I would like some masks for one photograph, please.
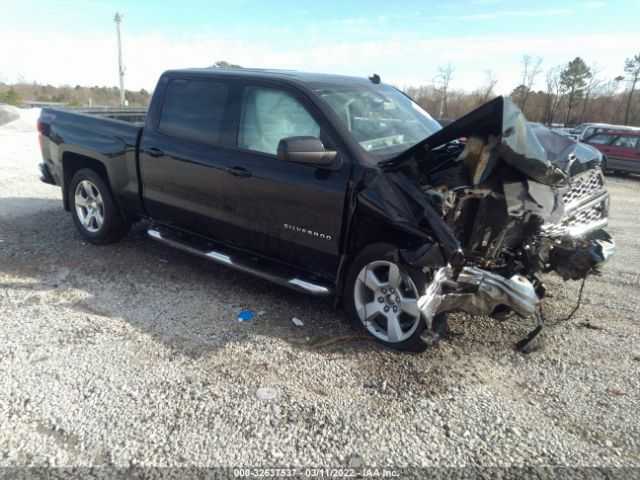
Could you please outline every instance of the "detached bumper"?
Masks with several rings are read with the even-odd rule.
[[[525,277],[521,275],[514,275],[509,279],[495,273],[475,267],[466,266],[454,279],[452,269],[447,266],[437,270],[431,283],[423,296],[418,299],[418,307],[430,328],[433,316],[438,313],[456,310],[460,310],[473,315],[490,315],[499,306],[505,306],[524,318],[533,316],[540,300],[532,283]]]
[[[606,231],[601,229],[590,233],[580,245],[570,247],[559,245],[554,247],[549,254],[549,266],[565,280],[573,279],[574,280],[581,279],[590,272],[599,268],[615,254],[616,249],[614,240]]]
[[[533,316],[540,302],[540,298],[533,283],[524,276],[516,274],[509,278],[475,267],[467,266],[454,278],[452,269],[447,265],[437,270],[425,293],[418,300],[418,307],[430,328],[432,319],[437,313],[455,310],[460,310],[473,315],[490,315],[500,306],[506,307],[524,318]],[[595,271],[615,254],[615,243],[606,231],[598,230],[588,235],[581,243],[569,246],[555,245],[549,255],[549,270],[554,270],[565,279],[581,279],[591,272]]]
[[[57,185],[49,169],[46,164],[40,162],[39,167],[41,174],[40,180],[45,183],[53,185]]]

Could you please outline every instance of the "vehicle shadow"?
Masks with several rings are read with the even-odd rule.
[[[363,332],[352,327],[341,310],[334,308],[331,300],[312,297],[154,242],[146,236],[146,222],[137,223],[126,237],[114,244],[98,246],[87,243],[77,231],[69,215],[58,200],[48,199],[0,197],[0,288],[23,291],[28,302],[45,305],[51,303],[88,314],[123,320],[136,329],[150,335],[175,352],[195,358],[212,353],[231,342],[240,342],[250,346],[258,337],[266,339],[266,344],[285,341],[296,350],[307,350],[326,340],[330,345],[314,350],[319,354],[356,356],[363,352],[377,351],[400,355],[408,354],[390,350],[366,338]],[[497,329],[518,339],[531,328],[526,324],[500,325],[486,317],[472,318],[463,314],[447,314],[455,333],[446,340],[461,349],[480,347],[488,342],[495,345]],[[237,320],[238,313],[246,309],[252,311],[254,319],[242,322]],[[300,328],[291,321],[295,316],[305,324]],[[351,336],[359,337],[349,341],[330,343]],[[429,349],[431,355],[439,355],[436,349]]]
[[[124,239],[113,245],[97,246],[87,243],[77,231],[69,215],[58,200],[8,197],[0,199],[0,289],[26,290],[30,302],[53,302],[85,313],[121,319],[165,344],[174,351],[197,357],[222,347],[229,342],[251,342],[253,338],[260,336],[288,342],[295,349],[309,349],[313,343],[341,336],[356,335],[360,333],[350,326],[342,312],[334,308],[331,300],[314,298],[179,251],[153,241],[146,236],[145,222],[138,222]],[[324,351],[354,352],[384,348],[371,341],[353,341],[348,344],[333,346]],[[239,322],[236,315],[247,308],[255,314],[252,320]],[[301,328],[292,323],[294,316],[305,323]]]

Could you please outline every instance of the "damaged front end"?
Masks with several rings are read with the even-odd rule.
[[[545,291],[540,274],[554,272],[566,280],[582,279],[599,268],[615,251],[614,241],[603,229],[608,220],[609,196],[604,187],[600,153],[596,150],[545,129],[532,129],[516,105],[499,97],[449,125],[397,157],[380,163],[382,173],[369,179],[358,197],[359,204],[420,241],[398,250],[400,259],[409,266],[421,268],[429,278],[426,290],[417,303],[428,326],[437,313],[458,310],[475,315],[490,315],[499,318],[515,314],[523,318],[533,317]]]

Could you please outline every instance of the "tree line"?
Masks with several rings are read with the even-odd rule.
[[[528,119],[550,125],[571,126],[586,122],[596,122],[631,125],[640,125],[640,101],[637,91],[640,84],[640,53],[627,59],[621,67],[621,74],[612,79],[603,78],[597,64],[588,65],[580,56],[564,64],[543,71],[543,58],[526,55],[522,56],[520,84],[509,94],[509,98],[518,105]],[[418,86],[407,86],[403,90],[426,110],[441,118],[454,119],[467,113],[495,97],[496,79],[494,72],[486,70],[484,83],[472,92],[451,89],[451,84],[455,74],[455,66],[449,65],[439,68],[438,73],[429,84]]]
[[[12,105],[19,106],[25,101],[35,101],[59,103],[75,106],[120,106],[119,88],[115,86],[110,87],[104,86],[87,87],[78,85],[74,87],[67,85],[57,87],[49,84],[44,85],[34,82],[30,83],[20,79],[16,84],[6,84],[2,82],[0,77],[0,103],[6,103]],[[145,107],[149,105],[151,93],[144,89],[137,91],[125,90],[125,97],[130,106]],[[242,68],[241,66],[222,60],[218,60],[209,68]]]
[[[509,98],[516,103],[528,119],[550,125],[562,125],[569,126],[587,122],[640,125],[640,100],[637,91],[640,86],[640,53],[627,59],[621,67],[621,74],[612,79],[603,78],[597,64],[588,65],[580,56],[564,64],[543,70],[543,58],[522,55],[520,84],[509,94]],[[497,81],[494,71],[486,70],[484,83],[470,92],[450,88],[455,76],[455,66],[449,65],[440,68],[430,83],[420,86],[407,86],[402,89],[427,111],[440,118],[451,119],[458,118],[494,98]],[[119,106],[119,89],[115,87],[52,86],[22,81],[12,85],[0,84],[0,103],[19,105],[25,100],[65,103],[71,105],[84,105]],[[138,91],[126,91],[125,96],[131,106],[148,106],[151,93],[142,88]],[[243,68],[239,65],[222,60],[213,63],[210,68]]]
[[[0,102],[18,106],[25,101],[36,101],[61,103],[73,106],[120,106],[119,87],[100,86],[86,87],[78,85],[74,87],[67,85],[60,86],[44,85],[35,82],[29,83],[23,81],[10,85],[0,83]],[[136,106],[141,107],[148,106],[150,99],[150,93],[144,89],[137,91],[125,90],[125,97],[128,101],[130,106]]]

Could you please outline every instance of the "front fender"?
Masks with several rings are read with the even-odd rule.
[[[403,173],[385,172],[374,176],[357,196],[359,211],[383,221],[387,226],[421,241],[404,250],[403,258],[409,262],[417,265],[431,260],[440,262],[439,257],[444,258],[444,264],[448,263],[455,267],[461,267],[464,262],[464,255],[457,239],[447,224],[426,198],[420,189],[407,177]],[[433,251],[425,246],[435,243],[439,244],[437,249]],[[399,246],[397,242],[392,242]]]

